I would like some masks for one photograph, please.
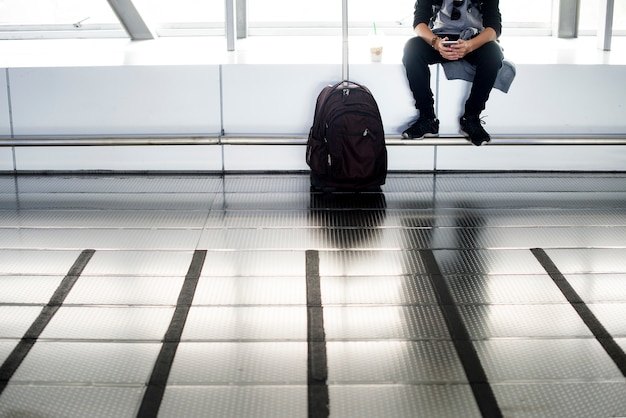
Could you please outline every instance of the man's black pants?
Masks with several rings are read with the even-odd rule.
[[[431,74],[429,65],[447,61],[439,53],[420,37],[415,36],[408,41],[405,46],[403,60],[410,88],[414,96],[416,108],[420,111],[420,115],[431,118],[435,117],[433,92],[430,87]],[[477,116],[485,109],[485,105],[496,80],[498,72],[502,65],[503,57],[502,49],[496,41],[488,43],[466,55],[463,59],[475,66],[476,72],[468,98],[465,104],[465,116]]]

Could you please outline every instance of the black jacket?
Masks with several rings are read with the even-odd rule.
[[[484,27],[491,27],[496,33],[497,37],[500,36],[502,29],[502,20],[499,8],[499,0],[481,0],[480,4]],[[417,0],[415,4],[413,27],[414,29],[419,23],[424,23],[428,25],[433,17],[435,6],[442,4],[442,0]],[[469,2],[470,0],[465,0]]]

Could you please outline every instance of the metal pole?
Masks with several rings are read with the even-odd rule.
[[[614,0],[600,0],[600,19],[598,27],[598,48],[605,51],[609,51],[611,48],[612,34],[614,11]]]
[[[342,80],[349,80],[349,61],[348,38],[348,0],[342,0],[342,41],[343,46],[342,57]]]
[[[107,0],[114,13],[132,40],[147,40],[154,39],[155,35],[145,21],[134,5],[131,0]]]
[[[580,4],[580,0],[557,0],[556,5],[557,9],[554,15],[557,19],[555,32],[559,38],[574,38],[578,37],[579,16]]]
[[[225,0],[225,28],[227,44],[227,51],[235,51],[236,35],[236,13],[235,0]]]
[[[236,0],[236,13],[237,39],[242,39],[247,38],[248,34],[247,9],[247,0]]]

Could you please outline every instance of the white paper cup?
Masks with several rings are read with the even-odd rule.
[[[384,39],[384,35],[379,30],[376,34],[372,33],[368,36],[368,43],[370,52],[370,56],[371,62],[382,62]]]

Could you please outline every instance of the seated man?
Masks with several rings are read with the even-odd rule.
[[[419,115],[419,119],[403,132],[402,136],[407,139],[421,139],[425,137],[437,137],[439,133],[439,121],[435,115],[433,94],[430,85],[430,64],[464,60],[475,67],[475,74],[469,96],[465,104],[464,113],[460,120],[461,133],[476,146],[490,141],[490,137],[483,127],[480,114],[484,109],[503,62],[502,50],[497,41],[502,28],[499,0],[416,0],[413,27],[417,36],[410,39],[405,45],[403,61],[409,83]],[[456,41],[450,44],[446,41]]]

